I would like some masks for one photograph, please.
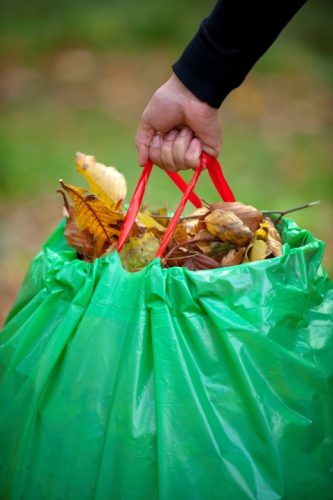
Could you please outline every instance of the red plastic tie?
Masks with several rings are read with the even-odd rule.
[[[168,175],[180,190],[184,193],[186,190],[188,185],[184,179],[177,173],[166,170],[167,175]],[[203,205],[201,199],[193,192],[191,192],[189,197],[189,201],[197,208],[201,208]]]
[[[211,156],[204,152],[203,152],[201,156],[201,160],[203,164],[207,169],[216,189],[220,195],[222,199],[226,202],[235,202],[235,197],[222,172],[221,166],[217,160]]]
[[[127,212],[123,222],[123,226],[121,231],[119,237],[117,245],[117,251],[120,252],[135,221],[138,212],[141,205],[142,201],[149,178],[151,173],[152,167],[152,163],[149,159],[144,167],[133,195]]]
[[[161,257],[164,253],[177,225],[180,217],[189,198],[194,188],[203,169],[203,164],[201,160],[199,165],[194,172],[194,174],[184,193],[178,206],[170,222],[164,235],[159,249],[155,257]]]

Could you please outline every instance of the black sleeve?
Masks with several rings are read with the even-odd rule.
[[[198,98],[214,107],[218,108],[230,91],[240,85],[251,68],[273,42],[283,28],[304,3],[307,0],[219,0],[210,16],[203,21],[197,33],[187,47],[180,58],[173,66],[173,70],[178,77]]]

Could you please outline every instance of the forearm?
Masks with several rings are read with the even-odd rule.
[[[219,0],[210,16],[203,21],[197,33],[185,50],[181,57],[173,66],[173,70],[178,77],[198,98],[214,107],[218,107],[231,90],[239,86],[255,63],[271,45],[284,27],[305,2],[307,0]]]

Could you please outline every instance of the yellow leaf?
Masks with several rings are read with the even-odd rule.
[[[260,260],[264,260],[270,253],[269,247],[267,242],[262,240],[263,239],[255,239],[253,243],[248,247],[247,252],[247,259],[251,262]]]
[[[254,235],[254,240],[261,240],[267,243],[267,255],[271,254],[275,257],[282,255],[282,243],[280,235],[275,226],[273,222],[269,217],[265,217],[259,228]]]
[[[95,248],[94,258],[102,255],[111,244],[118,238],[122,221],[123,221],[123,215],[117,212],[111,210],[99,199],[92,195],[88,195],[86,190],[67,184],[60,180],[61,185],[70,197],[73,203],[73,215],[77,228],[82,232],[86,234],[90,234],[94,242]]]
[[[152,216],[147,213],[145,213],[139,212],[137,215],[137,219],[142,225],[148,229],[155,229],[162,233],[165,232],[165,228],[155,220]]]
[[[155,219],[155,215],[156,216],[158,217],[158,221],[162,226],[166,228],[168,226],[170,219],[170,217],[168,217],[168,212],[167,208],[163,207],[164,208],[160,208],[155,211],[154,211],[152,215],[153,215]]]
[[[128,239],[120,253],[120,257],[124,268],[128,271],[137,271],[144,267],[155,258],[158,249],[160,245],[160,240],[151,232],[147,232],[141,237],[133,237]]]
[[[79,152],[76,155],[76,167],[79,173],[80,173],[84,176],[88,183],[90,190],[112,210],[115,210],[120,208],[126,196],[127,188],[125,177],[114,167],[105,165],[100,163],[97,163],[94,156],[90,156]]]
[[[264,241],[267,241],[268,237],[268,229],[266,224],[260,224],[260,228],[256,231],[255,231],[254,235],[255,239],[260,239]]]

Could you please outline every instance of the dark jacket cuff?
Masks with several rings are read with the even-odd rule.
[[[204,21],[198,32],[186,48],[180,58],[172,67],[175,74],[188,89],[197,97],[201,100],[208,103],[212,107],[219,108],[222,102],[230,92],[241,84],[247,73],[242,74],[229,67],[221,60],[221,56],[209,40],[205,39],[204,30]],[[233,54],[228,54],[228,57],[236,57],[235,50],[232,50]]]

